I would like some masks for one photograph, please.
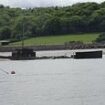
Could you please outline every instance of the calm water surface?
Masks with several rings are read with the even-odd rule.
[[[0,61],[0,69],[2,69],[9,73],[8,75],[4,72],[0,70],[0,105],[105,105],[105,56],[101,59],[83,59],[79,60],[71,59],[58,59],[40,60],[20,61]],[[15,75],[10,74],[10,73],[13,69],[16,73]]]

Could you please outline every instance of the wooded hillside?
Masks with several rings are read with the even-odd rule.
[[[23,35],[22,34],[24,30],[24,36],[27,37],[49,36],[52,35],[54,36],[64,34],[78,33],[97,32],[104,32],[105,30],[105,2],[104,2],[100,4],[95,3],[91,3],[87,2],[88,3],[78,3],[71,6],[65,7],[55,7],[37,8],[27,9],[15,8],[5,7],[2,5],[0,5],[0,39],[21,39],[19,38]]]

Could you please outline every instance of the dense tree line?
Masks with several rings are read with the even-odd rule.
[[[24,31],[24,34],[25,38],[30,37],[34,37],[50,35],[57,35],[74,33],[78,33],[95,32],[104,32],[105,30],[105,2],[99,4],[92,2],[93,3],[86,2],[88,3],[78,3],[71,6],[63,7],[55,7],[37,8],[31,8],[27,9],[15,8],[5,7],[2,5],[0,5],[0,39],[10,39],[8,38],[15,39],[20,39]]]

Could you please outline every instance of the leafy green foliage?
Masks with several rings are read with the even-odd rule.
[[[96,42],[105,42],[105,31],[103,34],[102,32],[96,40]]]
[[[0,29],[0,39],[9,39],[11,35],[11,29],[8,27],[6,26]]]
[[[96,32],[104,32],[105,30],[105,2],[99,4],[92,2],[91,3],[87,2],[88,3],[78,3],[71,6],[65,7],[55,7],[37,8],[28,9],[14,8],[5,7],[2,5],[0,5],[0,39],[19,39],[23,36],[22,35],[24,31],[24,36],[29,38],[30,37],[46,36],[50,36],[55,35],[53,36],[64,34],[69,34],[73,33],[75,34],[79,33]]]

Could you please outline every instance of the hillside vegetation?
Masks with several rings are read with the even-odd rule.
[[[65,7],[55,7],[37,8],[27,9],[15,8],[5,7],[2,5],[0,5],[0,39],[17,39],[17,40],[21,39],[22,34],[24,33],[24,37],[27,38],[35,37],[35,39],[37,39],[36,37],[42,36],[54,36],[70,34],[85,33],[100,32],[104,32],[105,30],[105,2],[99,4],[92,2],[91,3],[87,2],[88,3],[78,3],[71,6]],[[46,42],[47,44],[47,41]]]
[[[99,34],[79,34],[75,35],[73,34],[69,34],[71,35],[67,35],[55,36],[50,36],[42,37],[32,38],[24,40],[24,42],[25,46],[36,45],[56,45],[63,44],[73,41],[80,41],[84,43],[91,43],[91,42],[96,40],[98,38]],[[19,42],[9,44],[11,45],[9,46],[13,45],[11,46],[21,46],[22,42],[20,40]]]

